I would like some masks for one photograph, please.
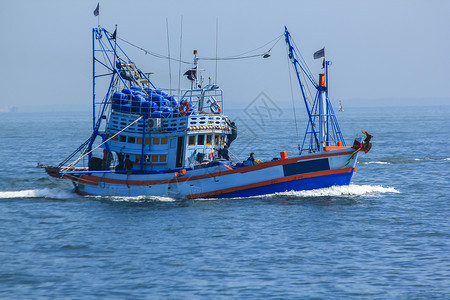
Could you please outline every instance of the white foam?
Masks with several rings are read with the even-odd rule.
[[[284,196],[307,197],[312,197],[335,196],[358,196],[370,194],[393,193],[400,193],[395,188],[391,187],[385,187],[378,185],[351,185],[347,186],[331,186],[333,187],[319,189],[302,191],[292,191],[273,194],[276,195]],[[265,196],[270,196],[269,194]]]
[[[0,192],[0,198],[8,199],[13,198],[39,198],[62,199],[68,199],[73,198],[78,196],[70,190],[56,189],[52,189],[47,188],[43,189],[35,189],[16,191],[4,191]]]
[[[175,198],[159,196],[138,196],[134,197],[124,196],[115,196],[113,197],[107,197],[109,201],[110,200],[120,202],[147,202],[151,201],[160,202],[173,202],[177,200]],[[97,196],[101,198],[105,198],[105,196]]]
[[[365,165],[372,164],[381,164],[385,165],[386,164],[390,164],[389,162],[377,161],[371,161],[369,162],[362,162],[361,164]]]

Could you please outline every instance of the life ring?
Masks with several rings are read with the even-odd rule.
[[[220,114],[221,112],[221,108],[219,104],[215,101],[210,105],[210,107],[211,111],[215,114]]]
[[[184,102],[180,105],[179,110],[180,114],[183,116],[184,116],[189,112],[190,106],[189,102]]]
[[[209,153],[209,157],[208,155],[209,159],[210,160],[211,160],[215,157],[215,153],[213,152]]]

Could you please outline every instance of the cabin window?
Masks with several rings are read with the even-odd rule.
[[[160,138],[153,138],[153,140],[152,144],[155,145],[159,145],[160,143]]]
[[[205,135],[203,134],[199,135],[198,134],[197,144],[200,145],[204,145],[205,139]]]
[[[160,155],[160,162],[166,162],[167,156],[165,155]]]
[[[135,161],[136,163],[140,163],[141,157],[141,155],[136,155]]]
[[[123,135],[119,135],[119,141],[122,142],[126,143],[126,141],[127,137]]]
[[[148,145],[150,144],[151,139],[149,138],[145,138],[145,144]]]
[[[165,144],[163,145],[168,144],[168,138],[167,137],[163,137],[162,139],[161,137],[161,144]]]
[[[206,145],[212,145],[212,135],[208,134],[206,140]]]
[[[220,145],[223,146],[225,142],[224,141],[224,137],[222,134],[220,137]]]
[[[137,138],[137,144],[142,144],[142,138]]]
[[[145,163],[146,162],[150,162],[151,160],[151,156],[149,155],[145,155],[144,158]]]
[[[118,141],[118,135],[113,135],[111,139],[111,140],[116,141]]]
[[[128,139],[128,143],[133,143],[133,145],[136,141],[136,138],[131,136],[129,136]]]
[[[158,155],[152,155],[152,162],[158,162]]]
[[[196,136],[194,135],[190,135],[188,138],[188,146],[195,146],[195,140]]]
[[[216,135],[214,137],[214,145],[219,145],[219,137],[220,136]]]

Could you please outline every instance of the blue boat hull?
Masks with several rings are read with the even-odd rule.
[[[325,188],[337,185],[349,185],[353,176],[353,172],[349,172],[351,173],[336,174],[317,177],[311,178],[307,178],[296,180],[280,183],[254,188],[244,190],[220,195],[218,198],[231,198],[250,197],[269,194],[284,192],[289,191],[294,191],[311,190],[316,189]]]

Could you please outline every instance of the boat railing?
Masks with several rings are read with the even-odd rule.
[[[146,118],[146,131],[151,132],[166,131],[166,132],[194,130],[204,130],[213,129],[230,130],[225,118],[221,115],[217,114],[193,114],[182,117],[174,118]],[[140,133],[143,131],[144,121],[143,119],[136,121],[136,117],[137,116],[119,112],[113,112],[109,120],[108,125],[109,130],[116,132],[118,132],[127,126],[125,132],[136,133]]]
[[[176,131],[199,130],[211,130],[215,129],[226,130],[230,130],[226,121],[224,117],[220,115],[210,114],[201,114],[195,115],[186,116],[182,118],[170,118],[162,119],[162,126],[164,131]]]
[[[223,90],[216,85],[208,85],[201,89],[194,89],[186,90],[181,98],[180,103],[187,101],[194,110],[201,114],[204,113],[221,114],[223,110]]]

